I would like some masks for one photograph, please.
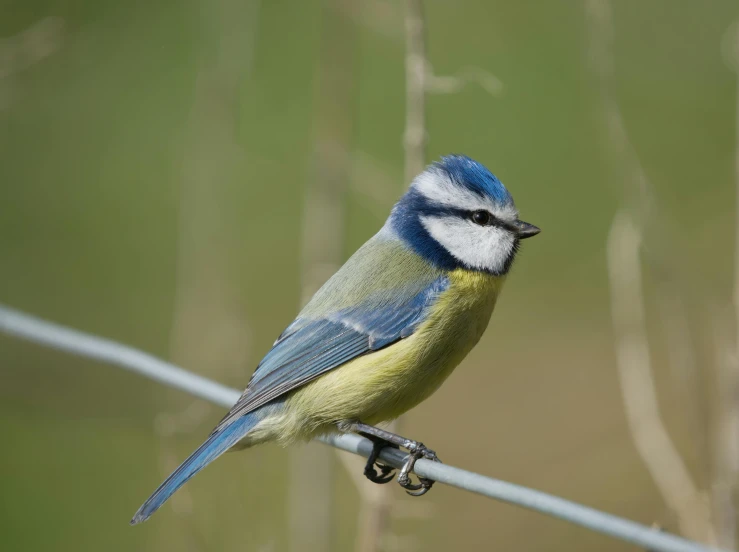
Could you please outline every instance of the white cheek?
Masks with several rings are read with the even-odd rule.
[[[503,272],[510,256],[514,250],[515,239],[511,232],[495,226],[480,226],[457,217],[427,217],[421,217],[422,224],[432,237],[447,250],[450,254],[463,263],[473,268],[488,270],[498,273]]]

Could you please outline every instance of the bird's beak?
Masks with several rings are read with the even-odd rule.
[[[538,234],[541,230],[537,227],[533,225],[520,220],[517,220],[514,225],[518,239],[524,239],[529,238]]]

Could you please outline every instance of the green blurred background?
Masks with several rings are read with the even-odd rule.
[[[170,2],[63,0],[0,0],[0,303],[137,347],[235,387],[243,388],[257,362],[296,312],[306,287],[306,251],[318,251],[315,274],[324,274],[376,231],[403,190],[404,68],[404,10],[401,2],[219,0]],[[679,529],[634,447],[624,413],[614,353],[604,244],[614,215],[628,194],[603,118],[602,91],[590,66],[589,21],[583,1],[429,1],[425,4],[429,61],[437,75],[483,76],[447,93],[428,92],[428,161],[450,152],[466,153],[489,166],[510,188],[524,217],[544,232],[524,247],[484,339],[438,394],[401,419],[401,433],[427,442],[446,462],[539,489],[675,532]],[[225,456],[191,482],[179,496],[142,527],[128,527],[130,516],[167,473],[201,441],[224,411],[115,368],[0,336],[0,547],[4,550],[315,550],[312,542],[290,547],[291,451],[269,446]],[[660,406],[670,434],[701,490],[711,488],[716,313],[729,316],[733,281],[736,74],[726,53],[727,33],[739,14],[735,0],[613,2],[614,96],[663,218],[659,240],[646,241],[658,256],[669,257],[670,274],[645,273],[647,320]],[[549,518],[440,485],[424,499],[410,499],[395,486],[382,550],[635,550],[624,544]],[[353,550],[363,514],[354,480],[332,454],[330,540],[333,550]],[[663,280],[672,281],[685,304],[696,363],[689,377],[673,368],[656,295]],[[306,221],[314,194],[340,213],[315,230]],[[322,243],[340,259],[321,260]],[[340,170],[325,169],[337,157]]]

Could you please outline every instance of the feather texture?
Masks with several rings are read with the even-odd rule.
[[[379,350],[358,357],[293,391],[285,398],[283,409],[257,429],[266,431],[262,439],[274,439],[284,444],[335,431],[337,422],[348,422],[358,420],[371,425],[396,418],[430,396],[444,381],[478,341],[486,328],[505,277],[467,271],[461,269],[448,274],[449,285],[428,310],[422,321],[411,335]]]
[[[448,285],[448,278],[396,241],[390,241],[380,233],[365,245],[316,295],[294,322],[283,333],[259,365],[241,398],[221,422],[216,431],[226,426],[235,419],[281,396],[358,357],[381,349],[413,333]],[[356,270],[376,272],[376,277],[356,279],[347,277],[356,274]],[[344,302],[347,294],[354,296],[354,303],[346,307]],[[343,292],[337,296],[329,291],[333,288],[340,288]],[[394,286],[384,285],[390,273]],[[372,264],[363,268],[352,265],[366,263],[370,259]],[[396,278],[400,273],[406,276],[405,284]]]

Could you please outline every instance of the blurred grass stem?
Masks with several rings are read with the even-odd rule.
[[[614,165],[621,171],[625,200],[628,206],[616,215],[608,237],[607,253],[613,323],[618,372],[627,421],[636,449],[667,505],[677,516],[681,533],[690,538],[704,542],[715,542],[708,503],[693,480],[680,454],[672,441],[661,417],[650,357],[646,325],[640,257],[642,231],[639,223],[647,220],[654,203],[651,188],[627,134],[622,114],[613,92],[614,65],[613,52],[614,29],[611,3],[607,0],[587,0],[586,9],[589,37],[589,62],[600,88],[603,114],[609,134],[608,148]]]
[[[405,158],[405,184],[410,183],[414,177],[423,170],[425,163],[426,125],[425,117],[426,101],[426,83],[428,71],[426,54],[424,14],[422,0],[406,0],[405,23],[406,51],[405,63],[406,83],[406,119],[404,136]]]
[[[737,512],[736,503],[739,484],[739,19],[731,27],[729,32],[733,35],[728,37],[730,61],[736,76],[735,105],[735,150],[734,154],[735,204],[735,237],[733,302],[734,312],[734,346],[730,349],[717,344],[717,373],[718,395],[716,433],[714,441],[716,480],[714,484],[714,504],[717,511],[717,528],[721,545],[735,550],[737,545]]]
[[[182,153],[182,182],[180,194],[173,316],[170,338],[170,358],[182,366],[204,366],[213,376],[224,377],[229,368],[243,365],[247,357],[248,330],[246,322],[231,306],[238,303],[238,289],[227,277],[234,272],[228,263],[235,233],[224,211],[225,193],[230,186],[243,153],[238,143],[238,117],[243,83],[250,74],[256,40],[259,0],[254,0],[245,7],[235,0],[218,0],[202,6],[203,17],[200,21],[206,46],[200,52],[185,142]],[[162,452],[162,478],[172,472],[179,463],[178,456],[172,449],[172,435],[178,433],[176,423],[183,415],[163,412],[156,427],[160,429]],[[194,502],[188,490],[173,497],[171,505],[179,513],[191,513]],[[186,522],[185,530],[196,535],[195,525]],[[197,410],[201,419],[206,419],[208,407]],[[191,404],[184,411],[193,411]],[[244,28],[244,19],[250,23]]]
[[[607,246],[608,268],[611,291],[611,304],[616,346],[617,365],[627,421],[637,450],[645,463],[664,500],[677,515],[681,533],[693,539],[712,542],[714,538],[710,529],[710,515],[706,501],[695,485],[660,416],[656,388],[652,372],[646,328],[640,257],[641,233],[629,215],[622,211],[616,215],[609,234]]]
[[[317,290],[341,265],[344,249],[346,206],[346,195],[350,174],[351,145],[353,116],[357,34],[354,22],[348,17],[352,10],[345,9],[346,0],[324,0],[321,10],[321,38],[316,85],[314,89],[313,150],[313,174],[307,183],[305,191],[302,233],[302,245],[301,304],[305,304]],[[295,552],[332,550],[333,514],[334,457],[333,452],[322,447],[310,446],[291,451],[289,503],[290,549]]]

